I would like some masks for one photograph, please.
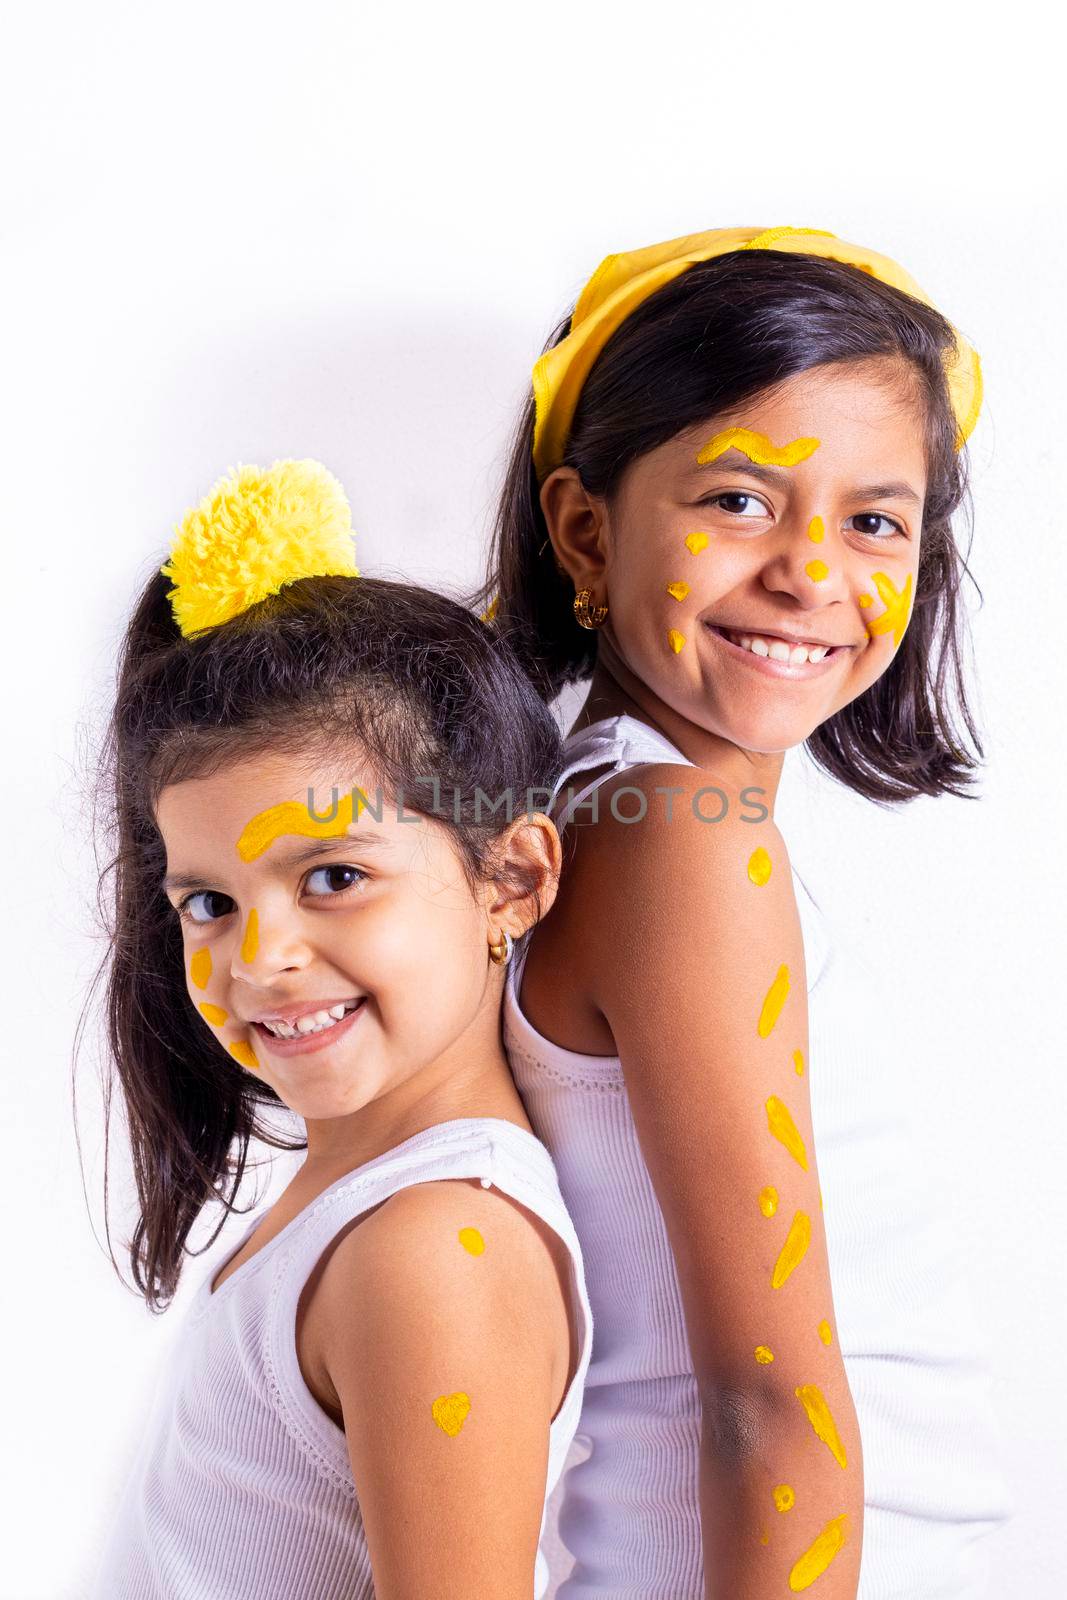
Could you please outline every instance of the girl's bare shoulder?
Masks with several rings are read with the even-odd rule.
[[[572,837],[568,864],[575,882],[580,871],[587,891],[595,887],[603,905],[622,901],[632,911],[636,894],[695,874],[710,888],[721,879],[736,880],[739,857],[758,876],[766,857],[774,864],[789,866],[786,845],[759,787],[732,784],[710,770],[688,764],[662,762],[641,764],[607,777],[584,803],[578,818],[567,828]]]

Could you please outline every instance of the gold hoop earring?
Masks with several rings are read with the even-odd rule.
[[[574,615],[579,625],[586,629],[596,629],[602,626],[608,615],[607,604],[591,606],[592,592],[586,587],[576,593],[573,602]]]
[[[513,943],[510,933],[504,931],[501,940],[495,944],[490,941],[489,946],[490,959],[497,964],[506,965],[512,956]]]

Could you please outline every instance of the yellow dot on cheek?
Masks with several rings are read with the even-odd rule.
[[[806,564],[804,569],[806,573],[813,582],[821,582],[827,577],[829,570],[828,566],[822,560],[816,559]]]
[[[211,1025],[218,1027],[224,1026],[228,1013],[222,1008],[206,1002],[201,1002],[199,1006],[200,1012]]]
[[[684,600],[690,591],[690,586],[684,581],[680,580],[675,582],[669,583],[666,587],[666,592],[678,601]]]
[[[810,540],[817,543],[823,541],[825,530],[824,520],[820,516],[816,516],[812,518],[807,531],[807,535]]]
[[[684,541],[685,544],[692,554],[697,555],[706,547],[709,542],[708,536],[702,532],[694,532],[687,536]]]
[[[468,1252],[473,1255],[479,1255],[483,1253],[485,1248],[484,1238],[476,1227],[464,1227],[458,1231],[459,1241]]]
[[[774,1359],[773,1353],[766,1345],[761,1345],[756,1347],[754,1354],[758,1364],[770,1364]]]
[[[761,1212],[766,1218],[774,1217],[778,1207],[778,1192],[773,1186],[767,1186],[759,1193],[759,1204]]]
[[[434,1421],[448,1436],[455,1437],[459,1433],[471,1408],[470,1398],[464,1392],[457,1392],[449,1395],[443,1395],[434,1400],[431,1408]]]
[[[795,1504],[795,1493],[791,1486],[786,1484],[782,1484],[774,1487],[773,1494],[774,1502],[779,1512],[788,1512]]]
[[[193,984],[202,990],[207,986],[212,970],[212,962],[210,949],[205,946],[195,951],[190,959],[190,977]]]
[[[793,1060],[795,1071],[798,1076],[803,1076],[804,1070],[804,1059],[803,1052],[798,1049],[793,1052]]]
[[[257,1067],[258,1061],[250,1044],[244,1040],[238,1040],[230,1043],[227,1047],[230,1053],[239,1064],[251,1070]]]
[[[829,1346],[832,1342],[833,1337],[832,1330],[829,1323],[825,1319],[818,1324],[818,1331],[819,1337],[825,1346]]]
[[[868,594],[861,594],[858,598],[858,604],[865,609],[873,604],[873,597]]]
[[[680,652],[686,641],[684,635],[675,629],[670,629],[667,636],[670,647],[674,653]]]

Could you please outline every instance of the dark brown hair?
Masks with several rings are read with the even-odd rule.
[[[968,797],[977,764],[953,718],[949,688],[979,758],[983,753],[967,701],[962,668],[966,618],[958,593],[967,564],[952,535],[952,514],[967,500],[966,453],[955,449],[957,430],[945,379],[944,356],[955,344],[952,327],[938,312],[856,268],[806,255],[744,250],[695,265],[644,300],[609,338],[583,385],[563,457],[589,492],[610,500],[629,464],[691,426],[710,419],[795,374],[832,362],[888,357],[906,364],[923,413],[928,479],[915,595],[908,627],[890,666],[872,686],[816,729],[805,744],[814,760],[843,784],[882,804],[950,791]],[[496,620],[509,633],[533,681],[546,699],[593,673],[598,635],[579,627],[572,613],[573,585],[555,566],[532,460],[534,407],[531,393],[514,436],[491,546],[486,582],[467,602],[478,609],[497,596]],[[549,338],[546,349],[562,341],[571,327],[568,315]]]
[[[502,796],[513,796],[513,815],[542,808],[563,764],[557,723],[500,635],[456,601],[411,584],[329,575],[300,579],[221,625],[186,639],[178,632],[166,594],[170,582],[158,572],[147,584],[126,631],[118,665],[116,697],[95,780],[94,817],[102,816],[108,863],[99,877],[98,902],[110,945],[88,992],[106,975],[105,1130],[116,1079],[124,1102],[140,1211],[129,1246],[134,1283],[152,1310],[165,1310],[181,1273],[190,1230],[209,1201],[224,1207],[207,1249],[235,1204],[253,1137],[284,1151],[306,1148],[269,1130],[262,1113],[283,1103],[269,1086],[239,1065],[210,1031],[188,996],[180,919],[164,894],[165,848],[155,820],[155,804],[164,787],[276,749],[350,761],[358,750],[377,781],[378,793],[448,829],[469,884],[495,877],[536,896],[536,887],[519,864],[506,869],[493,848],[510,821]],[[439,777],[440,791],[419,779]]]

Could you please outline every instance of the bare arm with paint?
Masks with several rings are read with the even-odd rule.
[[[648,766],[606,783],[596,850],[588,852],[584,890],[603,928],[627,927],[597,963],[598,1004],[616,1041],[641,1146],[674,1250],[703,1422],[700,1490],[707,1600],[770,1600],[809,1588],[817,1600],[854,1600],[858,1578],[863,1514],[863,1472],[858,1427],[836,1334],[809,1105],[806,988],[802,937],[784,841],[773,822],[745,823],[737,796],[721,824],[694,817],[690,798],[714,779],[704,771],[673,766]],[[624,825],[611,818],[607,798],[619,782],[644,788],[650,805],[641,824]],[[671,821],[655,785],[677,787]]]
[[[369,1550],[377,1600],[469,1600],[472,1595],[493,1595],[495,1600],[530,1600],[545,1495],[550,1423],[566,1388],[569,1351],[565,1295],[540,1221],[497,1190],[462,1180],[439,1180],[403,1188],[347,1235],[328,1260],[319,1294],[324,1372],[339,1404]]]

